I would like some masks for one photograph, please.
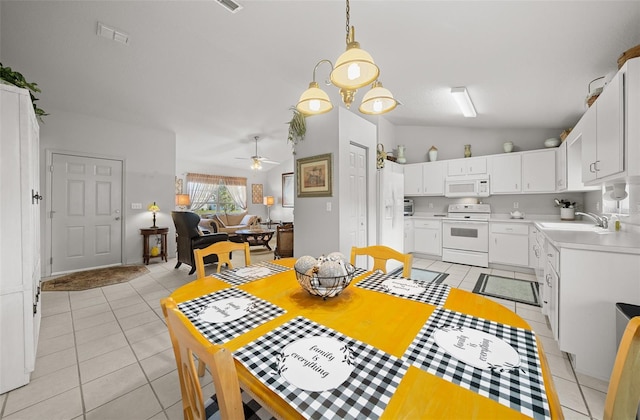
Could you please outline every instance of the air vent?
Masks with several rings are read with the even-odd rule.
[[[228,10],[232,13],[235,13],[242,9],[243,7],[239,4],[231,0],[216,0],[217,2]]]
[[[124,32],[104,24],[98,21],[97,26],[97,35],[125,45],[129,45],[130,38],[128,34]]]

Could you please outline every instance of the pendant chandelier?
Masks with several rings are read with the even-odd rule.
[[[327,85],[332,84],[340,89],[340,93],[345,106],[349,109],[354,99],[357,89],[371,84],[372,88],[364,97],[358,110],[362,113],[372,115],[378,115],[386,113],[394,109],[398,104],[389,90],[383,87],[378,79],[380,71],[370,54],[361,48],[359,43],[355,41],[355,28],[350,25],[350,9],[349,0],[346,0],[346,51],[339,56],[334,66],[330,60],[324,59],[319,61],[314,68],[312,81],[307,90],[303,92],[296,107],[298,111],[305,115],[316,115],[329,112],[333,107],[328,95],[321,89],[316,81],[316,71],[321,63],[328,63],[331,67],[330,80]]]

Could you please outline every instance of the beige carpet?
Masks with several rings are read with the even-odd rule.
[[[61,276],[54,279],[43,282],[41,287],[43,291],[78,291],[125,282],[150,272],[144,265],[130,265],[128,266],[117,266],[77,272]]]

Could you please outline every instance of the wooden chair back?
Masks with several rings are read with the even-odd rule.
[[[274,252],[274,259],[289,257],[293,257],[294,239],[294,229],[293,224],[286,224],[282,226],[277,226],[276,237],[276,248]]]
[[[233,267],[231,262],[230,253],[233,251],[239,250],[244,251],[245,257],[245,265],[247,266],[251,264],[250,257],[250,251],[249,244],[245,242],[241,243],[226,241],[222,241],[213,244],[205,248],[193,250],[196,263],[196,268],[197,278],[205,277],[204,260],[208,255],[217,255],[218,261],[216,272],[219,273],[223,263],[226,263],[231,270]]]
[[[635,419],[640,401],[640,317],[634,317],[629,322],[625,330],[619,346],[612,373],[610,378],[607,396],[605,401],[604,420],[621,419]]]
[[[372,257],[374,261],[373,270],[380,270],[385,273],[387,272],[386,267],[388,260],[393,259],[403,263],[403,268],[402,277],[409,278],[411,272],[412,260],[412,254],[404,254],[389,247],[382,245],[372,245],[374,246],[362,247],[352,247],[350,260],[351,264],[355,265],[356,257],[360,255],[364,255]]]
[[[209,342],[201,335],[184,314],[178,310],[175,301],[171,298],[166,298],[161,301],[162,309],[166,320],[175,355],[180,382],[183,406],[183,415],[185,419],[202,420],[206,419],[204,400],[194,361],[194,355],[208,366],[211,372],[222,419],[244,419],[244,413],[239,383],[233,357],[227,349]]]

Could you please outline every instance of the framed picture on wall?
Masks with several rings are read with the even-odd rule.
[[[263,185],[261,184],[252,184],[252,204],[262,204],[263,202]]]
[[[293,171],[288,173],[282,173],[282,207],[290,208],[294,208],[294,175]]]
[[[331,166],[332,154],[324,154],[305,158],[297,159],[297,197],[332,197],[332,168]]]

